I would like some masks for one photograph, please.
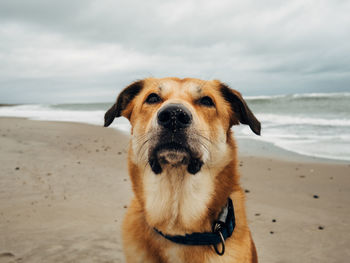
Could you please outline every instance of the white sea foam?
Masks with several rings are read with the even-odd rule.
[[[297,98],[324,98],[345,97],[350,97],[350,92],[344,92],[342,93],[305,93],[293,94],[292,97]]]
[[[267,96],[269,95],[253,96],[244,96],[245,99],[250,100],[272,100],[277,99],[292,98],[296,99],[303,98],[333,98],[350,97],[350,92],[344,92],[340,93],[307,93],[289,94],[273,95]]]
[[[21,106],[5,107],[0,107],[0,116],[25,117],[30,119],[39,120],[66,121],[75,122],[80,122],[98,125],[102,125],[104,112],[102,111],[80,111],[78,110],[74,111],[57,109],[53,109],[45,105],[19,105]]]
[[[327,126],[333,126],[350,127],[350,119],[348,119],[342,118],[344,119],[324,118],[313,117],[299,116],[283,115],[273,114],[268,114],[264,113],[262,114],[256,114],[257,118],[262,122],[266,122],[267,123],[277,125],[275,124],[284,125],[304,125]]]
[[[268,100],[273,99],[284,98],[288,96],[289,95],[272,95],[270,96],[262,95],[260,96],[244,96],[244,99],[251,100]]]
[[[22,117],[34,120],[60,121],[67,122],[75,122],[86,123],[95,125],[102,126],[104,122],[104,117],[105,111],[101,110],[91,110],[87,111],[79,110],[65,110],[61,109],[53,108],[48,105],[21,105],[17,106],[5,107],[0,107],[0,116],[15,117]],[[117,128],[123,131],[130,131],[130,125],[127,121],[122,118],[117,119],[112,127]]]
[[[350,160],[350,133],[344,134],[323,135],[310,132],[302,132],[301,135],[295,134],[292,130],[281,127],[275,128],[272,130],[268,128],[264,130],[264,123],[263,125],[262,136],[254,136],[254,135],[248,126],[235,127],[235,133],[237,138],[252,139],[270,143],[282,149],[306,156],[338,160]]]

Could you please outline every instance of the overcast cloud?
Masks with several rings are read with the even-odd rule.
[[[132,0],[124,1],[62,0],[58,1],[38,0],[1,0],[0,8],[0,103],[113,101],[119,90],[133,80],[151,76],[157,77],[172,76],[222,80],[246,95],[282,94],[308,92],[331,92],[350,91],[350,1],[333,0],[257,1],[169,1],[159,0],[137,1]]]

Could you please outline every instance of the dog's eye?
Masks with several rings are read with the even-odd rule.
[[[149,104],[153,104],[157,103],[161,101],[161,98],[155,93],[151,93],[147,98],[145,102]]]
[[[199,98],[199,104],[209,107],[214,107],[215,105],[213,101],[210,97],[206,96],[204,98],[203,96],[200,100]]]

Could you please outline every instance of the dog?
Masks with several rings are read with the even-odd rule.
[[[236,146],[231,127],[240,123],[248,125],[255,134],[260,135],[261,126],[240,93],[217,80],[207,81],[191,78],[182,79],[176,78],[147,78],[128,85],[120,94],[115,103],[105,114],[105,127],[109,126],[115,118],[123,116],[131,122],[131,136],[128,154],[128,167],[134,195],[123,222],[122,231],[124,253],[128,263],[141,262],[160,262],[164,263],[177,262],[230,262],[249,263],[258,261],[256,250],[247,222],[245,210],[245,195],[239,183],[239,175],[237,164]]]

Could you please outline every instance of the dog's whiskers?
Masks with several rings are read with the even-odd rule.
[[[144,161],[147,162],[147,158],[146,154],[148,147],[145,146],[147,146],[147,142],[150,140],[146,140],[143,144],[141,148],[138,151],[137,156],[140,161]]]
[[[138,143],[140,142],[146,138],[148,137],[146,136],[151,137],[151,133],[149,132],[136,136],[134,136],[136,144],[137,143]]]
[[[145,153],[146,153],[148,146],[147,148],[147,144],[150,140],[152,136],[152,134],[151,132],[147,132],[145,133],[140,135],[134,136],[132,140],[134,144],[139,145],[137,144],[141,144],[141,146],[138,146],[138,149],[136,155],[137,156],[139,161],[146,161],[147,163],[147,157]]]

